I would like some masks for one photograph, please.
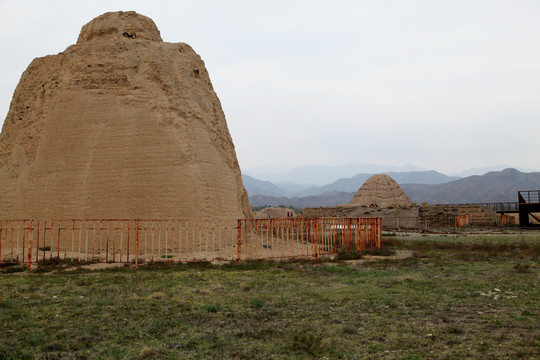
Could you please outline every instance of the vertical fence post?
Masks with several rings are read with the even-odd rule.
[[[377,250],[379,251],[382,247],[382,218],[378,218],[377,225],[377,230],[378,234],[377,241]]]
[[[135,269],[138,270],[138,266],[139,248],[139,220],[135,220]]]
[[[380,221],[382,220],[381,218],[377,218],[375,221],[375,233],[374,244],[378,251],[378,247],[379,237],[381,232],[380,231]]]
[[[29,270],[31,269],[32,257],[32,220],[30,220],[29,225],[29,237],[28,256],[28,262],[27,269]]]
[[[370,228],[369,245],[369,249],[373,249],[374,243],[375,245],[376,233],[376,218],[370,218]]]
[[[356,230],[357,246],[357,250],[359,254],[362,250],[361,239],[361,229],[360,218],[357,218],[356,221]]]
[[[353,227],[353,223],[352,218],[347,218],[347,230],[348,242],[349,246],[348,248],[348,252],[354,252],[355,241],[354,238],[354,233],[352,229]]]
[[[60,245],[61,229],[61,225],[59,221],[58,223],[58,230],[57,235],[58,233],[57,244],[57,262],[61,261],[60,260]],[[51,243],[51,250],[53,246],[52,245],[52,240]]]
[[[315,246],[315,259],[318,259],[319,248],[318,233],[318,218],[315,218],[314,221],[314,228]]]
[[[3,223],[4,222],[0,221],[0,264],[2,261],[2,239]],[[6,228],[10,225],[8,224],[10,223],[6,222]],[[7,229],[6,231],[6,240],[7,238]]]
[[[237,224],[238,222],[237,231],[237,264],[239,265],[241,262],[241,232],[242,226],[241,219],[238,219]]]
[[[25,228],[26,220],[23,220],[22,223],[22,249],[21,262],[23,262],[25,261],[24,256],[25,256],[24,251],[26,251],[27,250],[26,245],[26,233]],[[18,252],[19,248],[19,242],[17,237],[17,251],[16,262],[19,262],[19,256]],[[13,241],[12,244],[12,248],[11,250],[12,254],[12,258],[13,256]],[[19,228],[21,226],[19,222]],[[20,229],[18,229],[18,234],[20,230]]]
[[[376,218],[370,218],[369,221],[369,234],[368,238],[369,243],[368,245],[370,250],[374,248],[373,247],[375,240],[375,226]]]
[[[127,253],[127,258],[126,262],[129,263],[129,258],[130,252],[129,254],[130,246],[130,235],[129,226],[129,222],[128,220],[127,229],[127,248],[126,255]]]
[[[38,231],[36,245],[36,264],[39,260],[39,219],[38,221]]]

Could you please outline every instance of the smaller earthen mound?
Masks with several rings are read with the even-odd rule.
[[[372,176],[362,185],[349,204],[359,206],[372,206],[379,207],[394,206],[405,207],[413,205],[411,201],[396,182],[390,176],[378,174]]]
[[[163,41],[159,31],[153,20],[145,16],[139,14],[133,11],[121,12],[109,12],[97,17],[83,27],[78,38],[77,43],[111,41],[129,38],[130,39],[147,40],[161,42]]]

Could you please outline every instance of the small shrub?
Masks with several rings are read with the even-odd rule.
[[[292,346],[295,350],[304,352],[308,353],[313,356],[318,356],[323,348],[323,339],[321,335],[316,333],[312,331],[304,331],[294,336]]]
[[[34,346],[37,346],[42,344],[46,341],[46,337],[41,333],[39,333],[35,332],[37,333],[32,333],[29,335],[27,339],[28,343]]]
[[[518,273],[529,273],[531,272],[530,268],[530,264],[523,264],[519,263],[515,265],[514,268]]]
[[[149,297],[149,299],[157,300],[161,299],[166,295],[162,292],[156,292],[152,294]]]
[[[181,312],[187,312],[192,310],[193,306],[193,305],[190,301],[182,299],[182,300],[179,301],[178,306]]]
[[[164,358],[165,354],[161,351],[147,346],[144,346],[139,353],[139,358],[142,359],[155,359]]]
[[[264,301],[258,298],[253,298],[250,302],[251,306],[258,309],[263,307],[264,305]]]
[[[462,328],[458,326],[451,326],[447,328],[447,333],[452,334],[463,334],[464,332],[463,328]]]
[[[45,345],[45,350],[49,352],[61,351],[64,350],[63,344],[59,342],[52,342]]]
[[[219,308],[219,306],[215,304],[206,304],[203,306],[203,310],[210,313],[214,313],[218,312]]]
[[[352,251],[354,252],[346,252],[337,254],[336,258],[339,260],[350,260],[361,259],[362,257],[362,253]]]
[[[96,340],[97,339],[93,336],[89,334],[86,334],[79,337],[78,337],[77,341],[80,345],[81,346],[88,348],[92,346]]]
[[[345,326],[342,330],[343,333],[349,335],[356,335],[358,332],[357,328],[350,326]]]
[[[2,296],[0,296],[0,308],[9,309],[13,308],[13,304],[10,301],[4,300]]]
[[[389,309],[390,308],[394,309],[398,307],[397,303],[395,302],[391,299],[385,299],[381,302],[386,305]]]
[[[239,285],[242,290],[243,291],[247,292],[251,292],[253,289],[253,287],[252,286],[248,284],[243,283]]]
[[[27,295],[29,299],[39,299],[41,297],[40,294],[34,291],[34,292],[27,293],[29,294]]]

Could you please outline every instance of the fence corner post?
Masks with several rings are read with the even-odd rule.
[[[31,269],[32,259],[32,220],[30,220],[29,223],[29,236],[28,255],[28,260],[27,269],[29,270]]]
[[[139,221],[137,218],[135,221],[135,270],[138,270],[138,266],[139,260],[138,255],[139,257]]]
[[[242,226],[241,219],[238,219],[237,222],[238,226],[237,227],[237,264],[240,265],[241,261],[241,232]]]

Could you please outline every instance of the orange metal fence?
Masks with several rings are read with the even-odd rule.
[[[302,257],[310,257],[347,252],[358,252],[370,249],[380,249],[382,240],[382,222],[380,218],[299,218],[252,219],[238,220],[238,261],[245,260]]]
[[[134,263],[137,268],[138,263],[160,261],[187,262],[225,260],[232,261],[310,256],[368,249],[377,249],[381,247],[381,220],[357,218],[284,218],[274,219],[212,220],[208,219],[160,220],[49,220],[45,221],[29,220],[0,220],[0,263],[15,263],[26,262],[29,268],[33,262],[67,261],[84,262],[107,262]]]
[[[469,225],[470,221],[469,215],[467,214],[463,214],[465,215],[459,215],[455,216],[455,219],[454,224],[455,228],[461,228],[465,226]]]

